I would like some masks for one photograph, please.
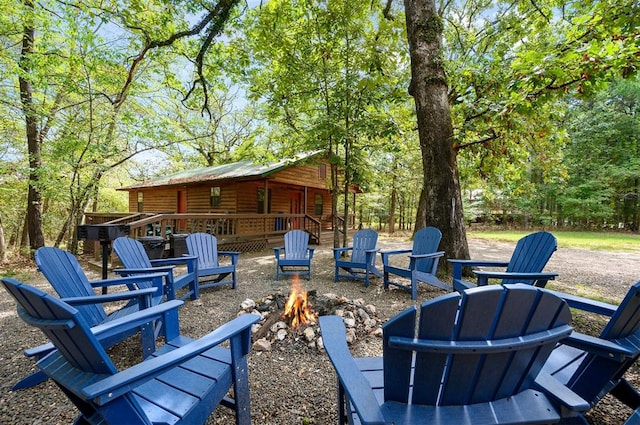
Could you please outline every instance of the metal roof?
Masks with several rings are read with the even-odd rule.
[[[296,155],[296,157],[285,159],[275,163],[265,164],[260,164],[256,163],[251,160],[246,160],[238,162],[183,171],[165,176],[159,177],[137,184],[124,187],[119,190],[127,190],[163,186],[167,186],[210,181],[233,179],[264,178],[273,173],[297,164],[317,155],[322,152],[321,150]]]

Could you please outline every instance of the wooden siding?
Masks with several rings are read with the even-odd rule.
[[[157,213],[162,212],[173,212],[177,211],[177,188],[154,188],[152,189],[139,190],[143,193],[143,211],[139,212],[153,212]],[[138,191],[129,191],[129,208],[130,212],[138,212],[137,197]]]
[[[189,186],[187,203],[188,207],[188,212],[193,213],[236,213],[236,183],[226,185],[216,184],[210,183],[194,186]],[[210,206],[210,201],[211,187],[220,187],[220,205],[215,207]]]
[[[321,178],[320,174],[319,165],[302,165],[300,166],[292,166],[276,173],[272,176],[270,176],[270,181],[282,183],[293,184],[299,186],[304,186],[322,189],[327,189],[327,181],[325,178]]]
[[[236,189],[236,203],[237,213],[248,213],[253,214],[258,213],[258,188],[264,188],[264,181],[252,181],[250,182],[240,182],[235,185]]]

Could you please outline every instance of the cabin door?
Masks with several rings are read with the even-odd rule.
[[[302,197],[300,192],[292,192],[289,194],[290,208],[290,214],[302,214]],[[291,229],[300,229],[301,225],[300,218],[292,218],[291,225]]]
[[[179,214],[187,212],[187,195],[186,190],[177,190],[177,213]],[[183,232],[185,229],[185,221],[185,219],[178,220],[177,225],[178,229],[174,229],[174,231],[179,231]]]

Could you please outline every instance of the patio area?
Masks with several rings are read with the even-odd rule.
[[[337,423],[335,385],[335,375],[326,354],[320,349],[310,346],[301,334],[299,338],[286,338],[273,344],[270,351],[252,350],[249,357],[252,419],[253,424],[332,424]],[[0,299],[0,336],[3,341],[0,356],[3,362],[0,399],[0,418],[8,423],[23,424],[45,423],[52,424],[72,422],[76,415],[75,409],[51,381],[20,392],[10,392],[10,386],[34,368],[33,362],[22,355],[22,350],[44,341],[44,336],[26,325],[17,317],[13,300],[5,296]],[[181,332],[195,339],[236,316],[241,309],[241,304],[248,299],[258,303],[268,296],[289,294],[291,279],[275,280],[275,260],[271,249],[241,254],[238,266],[238,289],[234,291],[226,287],[203,290],[197,301],[187,301],[180,311]],[[629,286],[638,279],[640,260],[636,255],[560,248],[552,257],[546,269],[560,273],[558,280],[550,283],[549,288],[601,298],[618,303]],[[366,305],[375,305],[377,318],[382,322],[413,304],[408,293],[395,289],[383,292],[381,279],[374,279],[368,289],[361,282],[344,280],[333,283],[333,256],[328,244],[317,247],[312,264],[311,281],[301,280],[303,288],[318,294],[332,293],[350,300],[361,300]],[[620,424],[631,411],[608,397],[589,416],[593,424]],[[469,241],[472,257],[488,259],[508,258],[514,245],[475,239]],[[381,354],[381,338],[373,332],[356,340],[350,347],[354,356],[368,356]],[[129,341],[110,350],[115,363],[124,365],[139,356],[139,341]],[[409,240],[380,235],[379,245],[382,250],[410,246]],[[50,287],[39,273],[32,269],[30,276],[15,276],[50,293]],[[233,421],[233,415],[220,407],[209,419],[209,424],[226,424]],[[443,290],[420,284],[417,302],[443,294]],[[600,323],[577,315],[573,317],[575,326],[596,329]],[[631,381],[637,384],[637,367],[632,370]],[[99,278],[99,272],[84,268],[92,277]],[[80,258],[85,266],[88,258]]]

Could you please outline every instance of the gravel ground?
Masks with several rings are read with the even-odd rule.
[[[335,376],[327,355],[315,348],[310,348],[301,339],[276,342],[271,351],[252,351],[249,358],[253,424],[333,424],[337,422],[336,407]],[[44,336],[17,318],[14,300],[6,295],[0,298],[0,360],[2,367],[0,382],[0,424],[70,424],[76,416],[75,408],[50,381],[26,390],[13,392],[9,389],[18,379],[35,370],[33,362],[23,356],[22,351],[45,341]],[[239,289],[217,288],[202,291],[200,300],[186,302],[180,311],[181,329],[184,334],[197,338],[236,316],[244,299],[260,300],[269,295],[289,293],[290,280],[275,281],[275,262],[271,249],[255,253],[242,253],[238,268]],[[560,273],[559,279],[549,284],[550,288],[618,303],[630,285],[637,280],[640,267],[640,255],[632,253],[601,252],[561,247],[551,259],[545,270]],[[319,246],[314,257],[311,282],[303,281],[303,286],[320,294],[331,292],[350,299],[362,299],[364,303],[376,306],[378,318],[384,321],[412,304],[408,293],[395,289],[384,292],[379,278],[366,290],[361,282],[343,280],[333,284],[333,265],[331,249],[327,246]],[[591,424],[621,424],[631,411],[607,396],[589,415]],[[515,244],[471,239],[469,243],[472,259],[508,259]],[[11,264],[11,268],[0,271],[1,276],[12,275],[50,292],[49,286],[31,263]],[[357,339],[350,349],[355,356],[380,355],[381,339],[375,336]],[[138,341],[132,340],[109,351],[117,365],[136,359]],[[580,314],[575,316],[573,324],[584,332],[597,333],[602,320]],[[379,246],[383,249],[411,246],[408,240],[381,236]],[[233,422],[233,416],[221,407],[210,418],[207,424],[227,424]],[[441,290],[421,284],[418,297],[420,301],[443,294]],[[633,382],[640,382],[635,368],[627,374]],[[89,271],[90,278],[99,278],[99,273]]]

